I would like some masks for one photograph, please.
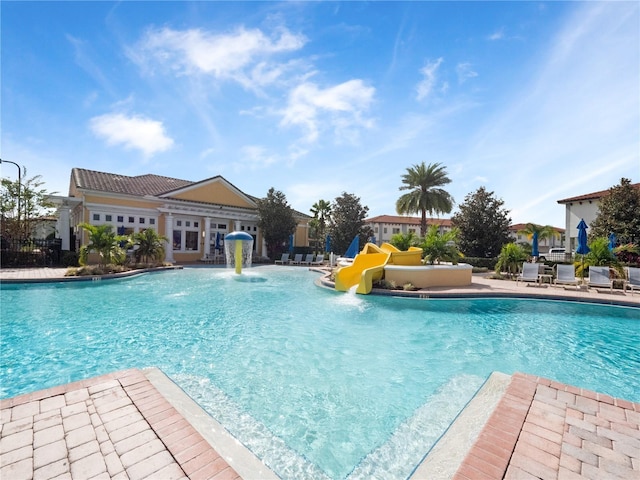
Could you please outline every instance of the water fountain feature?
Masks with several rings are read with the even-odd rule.
[[[235,231],[225,236],[224,240],[225,246],[226,266],[235,268],[235,273],[240,275],[243,267],[248,268],[252,266],[252,259],[253,245],[254,241],[252,236],[245,232],[239,231]]]

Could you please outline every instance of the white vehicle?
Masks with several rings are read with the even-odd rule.
[[[566,248],[559,248],[555,247],[549,249],[548,253],[541,253],[539,257],[539,261],[548,261],[561,262],[565,261],[566,257]]]

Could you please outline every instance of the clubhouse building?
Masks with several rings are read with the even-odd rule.
[[[258,227],[257,198],[243,192],[220,175],[195,182],[151,174],[131,176],[74,168],[71,173],[68,197],[54,196],[50,198],[58,208],[56,231],[62,240],[62,250],[77,250],[82,245],[88,243],[88,235],[78,224],[85,223],[96,225],[111,224],[115,232],[127,235],[151,228],[169,239],[165,252],[165,262],[185,263],[203,260],[214,254],[215,249],[223,244],[224,236],[233,231],[243,231],[254,237],[254,256],[267,257],[266,244]],[[308,246],[309,216],[299,212],[293,212],[298,223],[294,238],[294,246]]]

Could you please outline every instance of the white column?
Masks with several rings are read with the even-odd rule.
[[[211,217],[205,217],[204,240],[204,248],[202,260],[206,260],[210,254],[210,239],[211,221]]]
[[[165,250],[165,262],[172,263],[174,262],[173,253],[173,218],[171,213],[165,215],[165,236],[168,238]]]
[[[56,227],[58,231],[59,238],[63,241],[61,247],[63,251],[70,251],[70,210],[65,200],[58,211],[59,214]]]
[[[571,240],[571,230],[570,232],[571,224],[571,204],[567,203],[565,206],[565,244],[563,245],[565,248],[565,252],[569,253],[572,251]]]
[[[234,223],[234,231],[240,231],[241,224],[240,220],[235,220]]]
[[[263,257],[268,257],[267,244],[263,237],[262,240],[261,244],[262,250],[260,254]]]

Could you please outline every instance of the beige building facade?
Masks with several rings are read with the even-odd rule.
[[[196,182],[150,174],[133,177],[110,173],[74,168],[71,173],[68,197],[50,197],[57,206],[58,221],[56,229],[62,241],[62,250],[74,250],[88,242],[87,233],[78,226],[83,222],[95,225],[111,224],[118,234],[129,234],[152,228],[169,239],[165,249],[165,261],[172,263],[187,263],[205,259],[216,253],[223,253],[215,247],[223,247],[226,234],[236,231],[246,232],[254,238],[254,256],[267,257],[266,245],[258,225],[257,198],[243,192],[220,175]],[[294,237],[294,246],[308,246],[309,216],[294,212],[298,224]]]
[[[378,246],[385,242],[389,242],[394,234],[407,234],[412,233],[420,237],[420,231],[421,217],[416,217],[389,215],[382,215],[366,219],[364,224],[372,228],[375,236],[375,242]],[[427,218],[427,227],[437,225],[441,233],[451,230],[451,219]]]
[[[577,226],[582,218],[589,227],[597,216],[601,200],[610,194],[608,188],[607,190],[599,191],[560,200],[557,203],[565,206],[565,226],[567,245],[564,246],[573,251],[577,248],[577,235],[578,233]],[[640,183],[631,184],[632,188],[640,189]]]

